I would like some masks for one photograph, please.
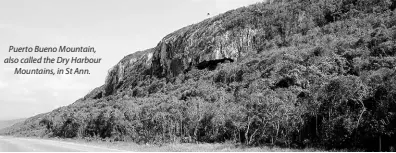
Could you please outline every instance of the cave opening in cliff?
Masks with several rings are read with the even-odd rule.
[[[199,70],[206,69],[211,70],[215,70],[218,64],[221,63],[225,63],[234,62],[234,60],[229,58],[225,58],[223,59],[219,59],[207,61],[204,61],[196,65],[196,66]]]

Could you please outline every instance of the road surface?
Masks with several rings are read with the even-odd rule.
[[[0,136],[0,152],[120,152],[125,150],[112,149],[103,147],[102,147],[84,144],[80,144],[69,142],[58,141],[52,140],[36,139],[24,138],[20,138],[4,136]]]

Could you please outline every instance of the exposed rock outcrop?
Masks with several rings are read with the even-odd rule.
[[[253,51],[257,51],[253,42],[257,39],[258,28],[245,22],[235,23],[228,23],[227,17],[232,17],[233,14],[227,13],[205,20],[197,24],[191,25],[176,31],[164,37],[154,48],[143,51],[136,52],[125,57],[116,65],[110,69],[106,78],[105,85],[98,89],[101,92],[93,91],[97,94],[89,94],[90,98],[106,96],[113,94],[119,89],[131,88],[136,84],[139,79],[144,79],[146,76],[169,79],[189,70],[194,66],[200,69],[207,68],[211,69],[215,68],[217,63],[232,62],[237,60]],[[132,87],[127,87],[131,85]]]
[[[109,70],[108,75],[106,78],[104,89],[104,96],[107,96],[114,93],[117,89],[123,86],[123,82],[129,79],[132,79],[129,77],[135,77],[139,75],[146,75],[151,74],[150,70],[151,70],[153,51],[153,49],[148,49],[148,50],[136,52],[125,57],[116,65]]]
[[[229,59],[236,60],[248,52],[253,50],[251,44],[256,33],[256,29],[249,27],[227,29],[224,23],[225,21],[215,18],[206,20],[198,24],[192,25],[177,31],[163,38],[157,46],[153,55],[153,70],[155,71],[155,75],[161,77],[172,77],[176,76],[191,66],[196,66],[201,63],[218,60]]]
[[[139,76],[150,75],[153,73],[151,72],[152,58],[154,49],[148,49],[144,51],[138,51],[134,53],[124,57],[121,61],[110,69],[109,68],[108,74],[105,80],[105,84],[103,86],[96,88],[84,97],[89,98],[97,99],[116,93],[117,89],[125,88],[130,84],[130,80],[140,79]]]

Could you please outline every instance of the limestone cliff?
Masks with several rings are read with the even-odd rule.
[[[97,94],[103,94],[104,97],[115,93],[118,89],[133,88],[139,79],[144,79],[144,76],[170,79],[180,74],[189,70],[194,67],[201,69],[209,67],[215,67],[217,63],[227,61],[235,61],[251,52],[259,50],[254,44],[259,37],[260,29],[244,20],[237,22],[229,22],[229,18],[233,18],[233,16],[240,15],[237,11],[232,11],[207,19],[199,23],[188,26],[174,32],[164,37],[154,48],[143,51],[136,52],[125,57],[119,63],[109,70],[105,85],[99,89],[102,91],[87,97],[102,97],[102,95],[98,96]]]

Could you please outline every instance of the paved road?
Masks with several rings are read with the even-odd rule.
[[[20,138],[10,137],[0,136],[0,152],[119,152],[124,150],[111,149],[103,147],[88,145],[84,144],[80,144],[69,142],[58,141],[52,140],[34,139],[26,138]]]

